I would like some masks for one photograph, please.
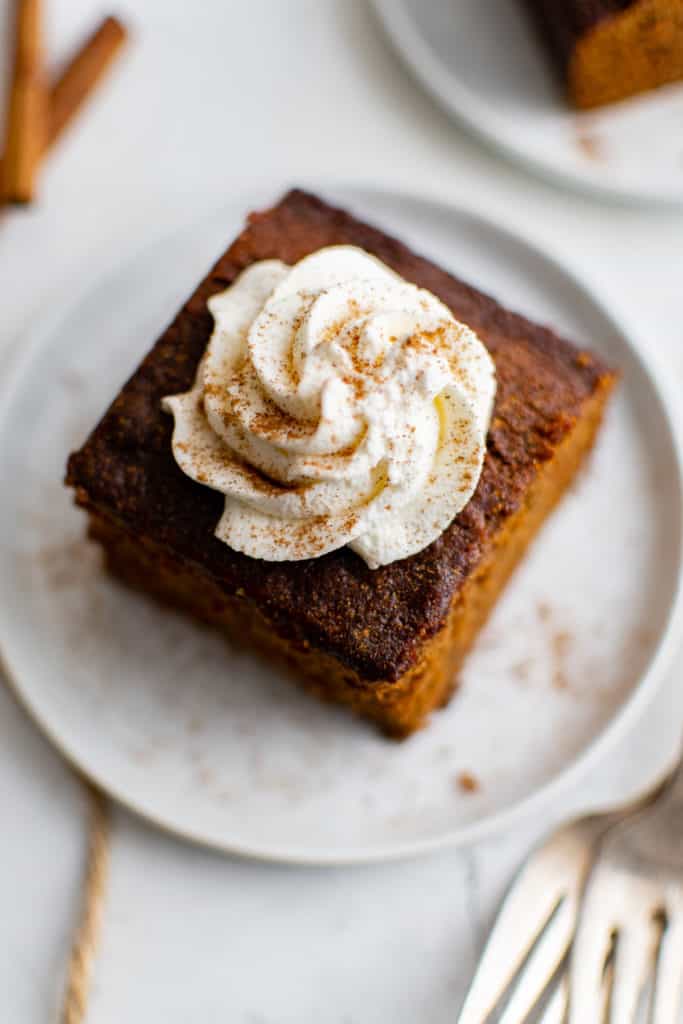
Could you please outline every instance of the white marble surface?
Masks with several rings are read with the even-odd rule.
[[[130,21],[135,41],[115,75],[48,163],[37,207],[7,216],[0,227],[0,346],[6,363],[24,328],[57,298],[78,290],[80,278],[126,258],[144,241],[191,221],[247,182],[271,183],[274,192],[294,181],[351,180],[381,182],[471,203],[535,238],[592,279],[604,296],[629,317],[680,379],[683,369],[680,302],[683,291],[683,214],[600,204],[530,178],[469,139],[423,96],[391,53],[364,3],[355,0],[251,0],[250,4],[213,0],[189,5],[181,0],[120,0],[116,9]],[[88,1020],[94,1024],[171,1024],[192,1021],[246,1024],[372,1024],[452,1021],[502,888],[538,833],[584,801],[587,787],[607,800],[631,793],[657,771],[676,746],[683,714],[679,666],[644,719],[608,753],[599,772],[539,820],[473,849],[396,865],[346,870],[307,870],[250,864],[201,851],[155,832],[123,812],[115,812],[112,871],[103,940]],[[0,949],[1,1019],[22,1024],[55,1020],[61,974],[76,910],[85,839],[82,795],[79,785],[4,689],[0,687]],[[59,58],[109,7],[98,0],[50,0],[50,50]]]

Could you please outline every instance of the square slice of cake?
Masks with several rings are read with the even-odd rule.
[[[287,667],[304,687],[322,699],[342,703],[398,738],[414,731],[451,696],[462,662],[517,562],[576,473],[594,441],[616,376],[598,357],[504,307],[381,231],[309,194],[294,190],[272,209],[251,215],[245,228],[203,280],[113,402],[82,448],[69,458],[67,481],[89,517],[90,535],[104,547],[109,570],[126,583],[225,631],[228,636]],[[215,535],[226,509],[225,495],[182,472],[172,450],[173,419],[163,407],[168,397],[191,393],[215,325],[206,301],[228,289],[244,270],[263,260],[290,266],[325,247],[342,245],[364,250],[405,281],[425,289],[480,338],[494,363],[497,386],[494,408],[482,431],[483,464],[472,496],[439,536],[418,552],[375,567],[346,544],[315,557],[279,560],[248,556]],[[268,480],[258,478],[267,499]],[[226,682],[229,686],[230,660],[226,655]]]
[[[588,109],[614,102],[675,81],[683,80],[683,2],[679,0],[524,0],[565,88],[570,102],[579,109]]]

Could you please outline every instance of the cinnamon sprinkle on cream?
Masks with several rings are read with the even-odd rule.
[[[442,533],[475,492],[486,450],[486,437],[495,389],[494,364],[480,340],[434,296],[403,280],[374,257],[350,246],[336,246],[310,254],[292,268],[274,259],[250,265],[227,290],[208,300],[216,325],[190,393],[164,398],[163,407],[175,417],[173,448],[177,463],[188,476],[225,495],[225,508],[215,536],[252,557],[278,561],[307,559],[349,544],[372,569],[420,551]]]

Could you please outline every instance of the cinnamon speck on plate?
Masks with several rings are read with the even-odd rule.
[[[464,793],[473,794],[479,791],[481,787],[478,779],[470,772],[465,771],[458,774],[456,778],[456,783],[459,790]]]

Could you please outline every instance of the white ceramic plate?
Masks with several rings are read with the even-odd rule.
[[[9,674],[30,713],[66,756],[114,797],[160,825],[197,841],[252,856],[302,862],[357,862],[389,858],[479,837],[544,801],[591,763],[651,696],[671,651],[681,560],[681,475],[676,444],[658,385],[630,341],[583,285],[531,245],[472,214],[426,200],[360,189],[335,189],[326,195],[378,223],[509,304],[594,346],[625,373],[594,456],[516,575],[467,664],[462,692],[423,732],[398,745],[337,709],[319,705],[256,659],[230,650],[221,638],[129,592],[103,576],[98,551],[83,539],[84,520],[60,482],[67,453],[78,444],[212,258],[237,231],[247,207],[267,204],[271,197],[253,196],[172,239],[152,247],[94,287],[73,308],[40,326],[0,405],[0,644]],[[456,781],[463,771],[477,776],[479,791],[466,794]]]
[[[486,139],[511,155],[566,183],[585,187],[622,200],[683,203],[683,83],[595,111],[578,114],[568,107],[542,46],[519,0],[374,0],[376,9],[394,46],[419,80],[445,108]]]

